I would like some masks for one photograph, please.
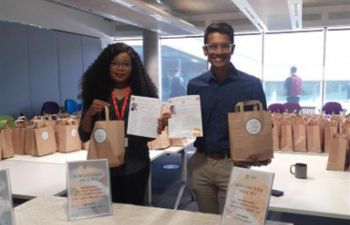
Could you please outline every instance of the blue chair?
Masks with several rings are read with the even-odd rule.
[[[46,101],[48,102],[44,102],[41,110],[41,115],[48,114],[58,114],[60,111],[60,107],[58,103],[53,101]]]
[[[75,100],[71,99],[66,99],[65,102],[65,112],[70,114],[74,114],[76,112],[80,110],[81,106],[81,104],[78,104]]]

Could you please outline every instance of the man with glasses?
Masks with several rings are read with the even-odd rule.
[[[266,111],[266,98],[261,83],[259,79],[236,69],[230,61],[235,48],[234,39],[234,32],[232,27],[225,23],[215,23],[208,26],[205,31],[203,52],[211,65],[210,70],[196,77],[189,81],[187,91],[187,95],[200,95],[202,117],[204,136],[196,139],[194,146],[198,149],[189,162],[189,168],[191,187],[197,201],[199,207],[199,211],[204,212],[221,214],[225,203],[226,193],[231,171],[233,165],[248,167],[252,165],[262,165],[257,163],[233,162],[230,158],[230,150],[228,128],[228,113],[234,111],[234,107],[237,102],[252,100],[259,100]]]

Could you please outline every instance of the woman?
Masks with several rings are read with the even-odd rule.
[[[104,106],[108,106],[111,120],[124,120],[126,132],[128,124],[128,115],[130,99],[131,94],[139,96],[152,97],[157,98],[157,90],[146,71],[139,56],[133,48],[123,43],[116,43],[107,46],[83,75],[80,96],[84,104],[79,129],[79,134],[82,141],[85,142],[89,140],[95,121],[103,117]],[[144,197],[150,170],[150,165],[149,152],[147,146],[149,139],[125,134],[127,140],[124,164],[118,167],[110,168],[111,183],[112,201],[122,203],[128,203],[140,205],[144,205]]]

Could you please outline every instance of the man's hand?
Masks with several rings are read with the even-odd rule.
[[[164,130],[167,125],[168,127],[168,119],[171,118],[171,114],[168,112],[164,112],[166,113],[162,113],[162,115],[158,120],[158,124],[157,131],[159,135],[163,130]]]

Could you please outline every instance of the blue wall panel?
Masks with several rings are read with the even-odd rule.
[[[79,92],[79,84],[84,69],[88,67],[101,51],[101,41],[96,38],[35,27],[32,26],[0,21],[0,115],[11,115],[17,117],[20,113],[24,113],[29,116],[39,115],[41,110],[42,104],[46,101],[57,101],[62,107],[66,98],[71,98],[76,99]]]
[[[69,98],[76,99],[78,95],[79,91],[79,84],[82,74],[83,70],[82,61],[82,51],[81,36],[73,34],[60,32],[56,32],[58,40],[58,44],[59,66],[59,71],[60,89],[61,99],[60,103],[63,104],[65,99]]]
[[[31,101],[30,100],[28,65],[28,58],[26,34],[26,30],[24,25],[10,23],[4,22],[0,22],[0,115],[11,115],[18,116],[19,113],[24,112],[22,113],[30,112]]]
[[[59,102],[59,88],[58,71],[57,60],[58,62],[57,53],[57,44],[56,33],[51,30],[37,28],[35,27],[27,26],[28,46],[28,52],[30,81],[30,85],[32,104],[32,113],[36,115],[40,113],[42,104],[46,101],[54,101]]]
[[[91,37],[82,36],[82,46],[83,66],[83,71],[86,71],[91,64],[91,62],[92,64],[98,55],[99,55],[102,50],[101,42],[99,39]]]

